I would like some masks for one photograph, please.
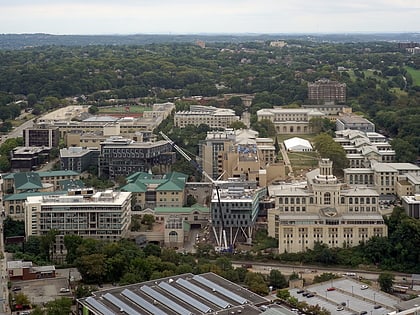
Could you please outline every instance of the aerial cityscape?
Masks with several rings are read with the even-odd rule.
[[[340,3],[325,0],[284,2],[265,0],[260,2],[242,1],[100,1],[66,1],[10,2],[1,4],[2,32],[0,42],[0,314],[27,315],[197,314],[302,315],[417,315],[420,309],[420,5],[411,0]]]

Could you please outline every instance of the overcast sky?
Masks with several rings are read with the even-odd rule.
[[[185,34],[208,33],[340,33],[363,32],[420,32],[420,0],[252,0],[79,0],[0,0],[0,33],[96,34]]]

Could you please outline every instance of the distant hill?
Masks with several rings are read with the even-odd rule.
[[[420,42],[420,33],[356,34],[271,34],[202,34],[180,35],[149,35],[145,34],[129,35],[56,35],[37,33],[39,34],[0,34],[0,49],[20,49],[29,47],[52,46],[50,45],[63,46],[111,45],[141,45],[167,43],[192,43],[199,40],[207,42],[229,42],[236,43],[241,42],[260,41],[277,40],[281,39],[286,40],[311,40],[317,42],[370,42],[375,41]]]

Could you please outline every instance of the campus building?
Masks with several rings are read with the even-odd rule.
[[[237,241],[245,242],[251,245],[252,237],[258,214],[260,201],[266,197],[267,193],[266,187],[258,187],[255,182],[236,180],[231,179],[227,181],[221,181],[217,182],[217,186],[213,190],[211,200],[211,225],[213,229],[213,235],[219,250],[228,250],[232,248]]]
[[[126,177],[136,172],[149,172],[153,167],[157,167],[162,171],[167,171],[175,161],[175,154],[170,143],[164,140],[153,142],[139,142],[121,137],[112,137],[101,143],[99,162],[99,176],[107,177],[111,179],[115,179],[120,176]]]
[[[200,162],[202,169],[214,179],[219,178],[225,180],[232,178],[241,178],[247,181],[256,181],[259,186],[265,186],[270,182],[276,179],[285,177],[285,168],[283,163],[277,163],[276,156],[276,151],[273,139],[269,138],[258,138],[258,132],[248,129],[240,130],[227,129],[223,131],[212,131],[207,133],[207,138],[199,143],[199,150]]]
[[[127,191],[132,193],[133,199],[132,203],[135,211],[146,209],[154,209],[158,207],[183,207],[186,201],[185,192],[185,185],[189,176],[178,172],[168,173],[162,176],[155,176],[149,173],[143,172],[137,172],[126,177],[127,184],[120,188],[121,191]]]
[[[127,236],[131,220],[131,193],[127,192],[118,192],[110,190],[100,192],[96,192],[91,188],[69,190],[66,195],[57,195],[53,194],[40,196],[28,196],[25,206],[25,233],[26,237],[33,235],[39,236],[45,235],[52,229],[58,230],[59,236],[59,240],[54,252],[60,252],[64,251],[63,237],[66,235],[78,235],[84,238],[94,238],[100,240],[105,240],[114,241]]]
[[[365,132],[358,130],[345,129],[345,130],[336,131],[336,136],[333,140],[342,146],[346,154],[347,160],[348,158],[350,168],[359,168],[370,167],[372,161],[387,163],[395,162],[395,151],[393,150],[391,145],[386,137],[376,132]]]
[[[68,170],[75,171],[81,173],[87,170],[91,167],[97,167],[99,159],[100,150],[96,148],[68,147],[70,148],[66,148],[60,149],[60,166],[62,170]]]
[[[346,114],[339,116],[336,121],[336,130],[339,131],[349,129],[353,130],[357,130],[365,132],[375,132],[375,127],[374,123],[373,123],[367,119],[357,115],[353,114]]]
[[[57,127],[49,126],[43,124],[39,124],[31,128],[27,128],[23,130],[23,138],[25,147],[50,147],[48,148],[58,147],[60,138],[59,130]]]
[[[307,108],[284,108],[276,106],[273,108],[266,108],[258,110],[257,113],[258,121],[264,120],[268,120],[272,122],[278,134],[307,134],[312,132],[310,125],[310,120],[314,118],[323,118],[327,115],[317,109]]]
[[[340,183],[332,172],[332,162],[328,159],[322,159],[319,164],[319,168],[306,174],[306,182],[298,185],[282,185],[270,186],[269,195],[275,200],[275,207],[268,210],[268,231],[269,235],[279,240],[279,252],[298,252],[313,248],[316,242],[332,247],[355,246],[375,236],[387,236],[387,227],[379,211],[379,194],[373,189],[366,187],[358,187]]]
[[[234,122],[239,121],[240,117],[235,115],[235,113],[232,109],[220,108],[209,106],[191,105],[189,111],[184,111],[176,112],[174,116],[174,126],[180,128],[184,128],[188,125],[198,126],[201,124],[207,125],[211,128],[227,128]]]

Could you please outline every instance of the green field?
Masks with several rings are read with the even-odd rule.
[[[108,113],[112,113],[116,114],[121,113],[128,113],[139,114],[145,112],[143,111],[148,111],[152,110],[152,108],[143,106],[135,105],[133,106],[123,106],[103,107],[98,107],[99,111],[99,113],[103,114]]]
[[[413,80],[413,85],[420,86],[420,70],[417,70],[410,67],[404,67],[411,76]]]

